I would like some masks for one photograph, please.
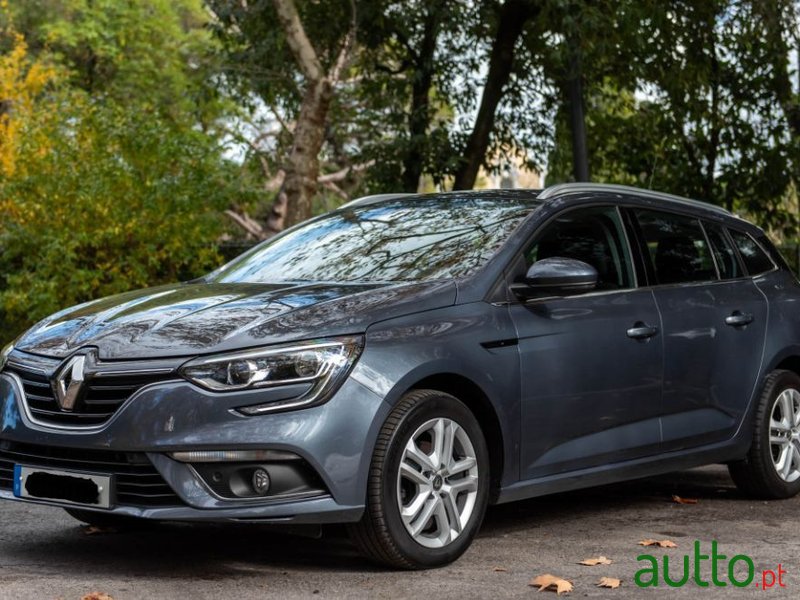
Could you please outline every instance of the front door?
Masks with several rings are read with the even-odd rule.
[[[552,221],[539,232],[526,252],[528,266],[543,258],[562,257],[581,260],[595,267],[600,275],[596,291],[571,297],[543,298],[511,305],[510,312],[518,331],[521,366],[521,479],[529,479],[654,454],[658,449],[660,440],[659,419],[662,379],[662,351],[659,316],[651,290],[636,290],[630,250],[618,210],[613,207],[593,207],[570,210]]]

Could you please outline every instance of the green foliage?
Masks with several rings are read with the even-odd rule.
[[[618,27],[609,33],[608,24],[581,20],[586,84],[587,133],[593,180],[632,184],[692,197],[747,214],[775,232],[792,234],[797,226],[796,202],[788,202],[792,194],[792,153],[799,141],[791,133],[777,95],[775,63],[786,68],[785,46],[782,60],[780,45],[759,14],[760,2],[685,0],[678,2],[642,2],[613,16]],[[549,159],[548,183],[571,179],[570,143],[566,112],[562,104],[556,120],[555,147]],[[632,39],[638,48],[627,63],[609,61],[626,54],[609,50],[608,40],[618,36],[619,43]],[[606,40],[601,44],[592,44],[595,39]]]
[[[226,206],[230,185],[219,161],[218,151],[198,132],[171,130],[167,123],[141,112],[129,112],[119,107],[96,107],[73,96],[56,106],[61,118],[47,125],[50,148],[22,145],[20,155],[26,164],[27,176],[0,180],[0,198],[9,198],[2,215],[0,267],[0,316],[5,338],[57,309],[93,298],[159,283],[195,278],[218,264],[220,259],[212,243],[220,234],[219,212]]]
[[[208,18],[200,0],[150,0],[146,2],[110,0],[27,0],[13,4],[12,15],[16,29],[23,33],[33,53],[46,53],[68,68],[70,83],[97,98],[124,104],[130,103],[143,110],[157,110],[168,119],[209,124],[218,114],[221,99],[214,86],[213,76],[217,68],[217,45],[207,28]]]
[[[0,118],[0,336],[6,341],[43,316],[70,305],[117,292],[199,276],[222,262],[215,245],[225,232],[222,210],[249,197],[236,180],[237,169],[226,160],[214,125],[227,115],[227,107],[213,88],[214,44],[199,0],[157,0],[145,3],[104,0],[33,0],[29,3],[15,3],[11,11],[0,9],[0,47],[8,58],[0,61],[0,94],[9,89],[12,110]]]

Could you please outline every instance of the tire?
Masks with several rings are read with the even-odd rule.
[[[72,508],[63,508],[71,517],[88,525],[100,528],[128,529],[141,528],[145,528],[150,522],[146,520],[128,516],[98,512],[87,510]]]
[[[349,527],[350,536],[362,553],[374,562],[390,567],[410,570],[438,567],[456,560],[469,547],[483,520],[489,496],[490,464],[487,446],[479,424],[470,410],[454,396],[431,390],[415,390],[405,395],[386,420],[378,436],[369,471],[365,513],[360,522]],[[451,451],[436,446],[436,439],[451,440]]]
[[[751,497],[762,499],[782,499],[792,497],[800,492],[800,376],[790,371],[774,370],[766,379],[756,409],[751,446],[745,459],[729,464],[729,472],[739,490]]]

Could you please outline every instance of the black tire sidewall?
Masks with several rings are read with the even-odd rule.
[[[755,424],[758,429],[759,443],[759,452],[755,460],[759,460],[766,477],[765,483],[768,489],[764,490],[770,497],[783,498],[788,498],[800,493],[800,479],[790,483],[783,480],[778,474],[774,466],[771,453],[770,436],[770,421],[774,405],[779,395],[784,391],[791,388],[800,391],[800,376],[790,371],[786,371],[781,373],[774,379],[761,400],[764,404],[759,412],[759,421]]]
[[[489,496],[490,464],[487,446],[479,424],[470,410],[454,397],[444,394],[438,394],[416,405],[405,414],[390,438],[381,483],[381,499],[389,532],[399,550],[419,567],[439,566],[456,560],[470,545],[482,522]],[[397,475],[403,450],[411,435],[425,422],[440,417],[451,419],[466,431],[474,447],[478,463],[478,494],[472,515],[467,526],[455,540],[443,548],[428,548],[415,541],[407,531],[402,521],[397,500]]]

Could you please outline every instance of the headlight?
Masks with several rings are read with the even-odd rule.
[[[191,360],[180,368],[181,375],[193,383],[212,391],[223,392],[283,386],[306,383],[312,386],[301,397],[257,406],[245,407],[239,410],[246,414],[257,414],[320,403],[326,400],[342,381],[360,354],[363,340],[359,337],[346,337],[277,346]]]
[[[5,368],[8,357],[14,349],[14,343],[12,342],[4,347],[0,355],[0,372]]]

